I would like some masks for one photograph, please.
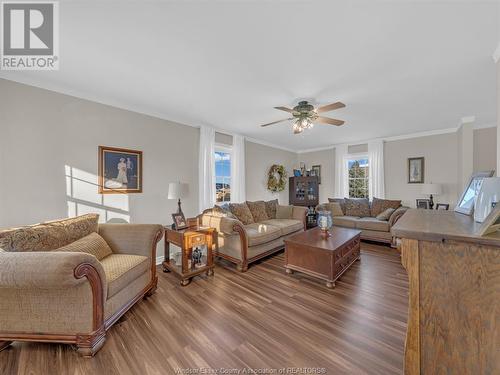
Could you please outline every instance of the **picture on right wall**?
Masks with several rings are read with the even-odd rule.
[[[415,157],[413,158],[408,158],[408,183],[424,183],[424,157]]]

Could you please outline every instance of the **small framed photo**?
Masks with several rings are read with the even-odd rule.
[[[414,158],[408,158],[408,183],[424,183],[424,157],[416,157]]]
[[[436,210],[449,210],[449,204],[437,203],[436,206]]]
[[[102,146],[99,146],[98,151],[99,153],[98,158],[99,162],[98,171],[98,188],[100,194],[138,193],[142,193],[142,151]]]
[[[174,227],[175,230],[179,230],[184,229],[188,227],[187,222],[185,218],[183,213],[174,213],[172,215]]]
[[[429,209],[430,207],[430,199],[416,199],[416,207],[419,209]]]
[[[313,165],[312,167],[312,171],[314,171],[314,176],[317,176],[318,178],[318,184],[321,184],[321,165]]]

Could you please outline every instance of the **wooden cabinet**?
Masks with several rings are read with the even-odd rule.
[[[302,176],[298,177],[289,177],[289,204],[291,205],[308,207],[309,211],[306,222],[308,228],[315,227],[316,225],[316,214],[314,209],[319,203],[319,182],[317,176]]]
[[[163,262],[163,268],[164,272],[172,272],[181,279],[181,285],[184,286],[188,285],[193,277],[205,273],[209,276],[214,274],[213,251],[212,253],[214,242],[216,245],[217,231],[213,228],[192,227],[182,230],[176,230],[166,227],[165,230],[165,258]],[[193,248],[206,246],[206,253],[202,258],[201,265],[196,266],[192,260]],[[170,258],[170,243],[180,247],[180,258],[178,262]]]
[[[469,216],[447,211],[425,210],[409,210],[392,229],[397,238],[401,238],[402,263],[408,273],[409,285],[409,305],[408,324],[405,348],[404,373],[408,375],[429,374],[500,374],[500,239],[498,233],[492,236],[480,237],[475,235],[478,224]]]

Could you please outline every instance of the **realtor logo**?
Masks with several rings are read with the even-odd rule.
[[[1,3],[1,16],[2,24],[0,69],[9,70],[58,70],[59,66],[58,49],[59,36],[58,13],[58,2],[19,2],[7,1]]]

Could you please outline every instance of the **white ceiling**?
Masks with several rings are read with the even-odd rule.
[[[56,72],[0,72],[2,77],[62,92],[192,125],[206,124],[296,150],[327,146],[332,144],[455,127],[463,116],[474,116],[480,125],[494,123],[496,118],[496,70],[491,56],[498,42],[497,2],[329,1],[147,1],[60,1],[60,70]],[[301,98],[307,98],[320,105],[340,100],[347,106],[328,115],[347,121],[343,127],[320,125],[300,135],[293,135],[287,123],[261,129],[260,124],[288,117],[286,113],[272,108],[281,105],[293,106]]]

